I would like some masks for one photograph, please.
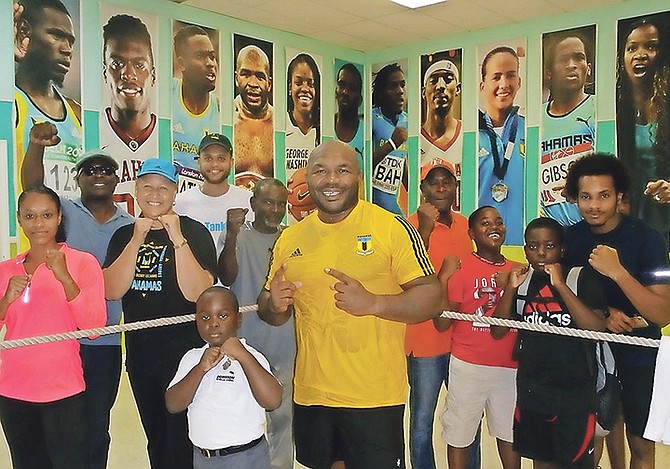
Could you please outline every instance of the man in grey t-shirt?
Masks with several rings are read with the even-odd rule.
[[[250,202],[254,215],[254,222],[246,222],[241,218],[235,219],[229,216],[226,229],[221,235],[217,246],[224,245],[218,260],[221,282],[232,290],[236,295],[240,305],[256,304],[257,298],[265,282],[272,248],[281,231],[281,223],[285,215],[288,193],[282,182],[273,178],[267,178],[259,181],[256,185]],[[268,435],[272,467],[284,469],[293,467],[292,416],[292,380],[295,355],[295,336],[293,318],[280,327],[270,325],[262,321],[255,312],[246,313],[238,334],[267,358],[270,363],[273,374],[279,379],[283,386],[283,394],[282,405],[274,411],[268,413]]]

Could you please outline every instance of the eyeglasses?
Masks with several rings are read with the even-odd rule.
[[[100,174],[105,176],[109,176],[115,174],[115,168],[109,165],[101,166],[103,165],[92,165],[81,169],[81,173],[82,173],[88,176],[92,176],[96,174]]]

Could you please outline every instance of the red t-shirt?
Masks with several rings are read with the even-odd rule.
[[[515,263],[506,259],[500,263],[493,263],[484,259],[474,253],[462,261],[461,269],[452,276],[448,283],[449,300],[460,304],[459,311],[463,313],[491,316],[503,292],[496,284],[494,276],[497,271],[510,271]],[[452,355],[461,360],[472,364],[513,368],[517,368],[517,363],[512,358],[512,352],[517,336],[516,330],[510,330],[501,340],[494,339],[491,335],[489,325],[477,322],[461,321],[455,321],[452,327]]]
[[[445,257],[454,255],[462,260],[470,256],[472,252],[472,242],[467,232],[468,228],[467,220],[463,215],[452,212],[452,223],[450,227],[437,221],[430,237],[428,253],[436,272],[438,272]],[[411,354],[415,357],[433,357],[451,352],[451,328],[443,332],[436,331],[432,319],[420,323],[407,325],[405,339],[405,351],[407,355]],[[415,213],[407,219],[414,227],[418,228],[418,215]]]

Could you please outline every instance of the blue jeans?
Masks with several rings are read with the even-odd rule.
[[[410,436],[409,440],[411,465],[413,469],[436,469],[433,443],[433,428],[438,397],[443,383],[448,389],[448,378],[450,354],[445,354],[433,357],[415,357],[410,354],[407,358],[408,379],[410,387],[409,405],[410,415]],[[481,465],[480,430],[478,430],[476,438],[470,448],[470,458],[469,469],[479,469]]]
[[[86,421],[89,443],[89,453],[90,469],[105,469],[107,465],[108,455],[111,438],[109,431],[111,410],[118,393],[121,371],[121,345],[80,345],[80,352],[86,385],[86,390],[84,394],[87,417]]]

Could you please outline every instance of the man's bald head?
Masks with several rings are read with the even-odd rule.
[[[309,168],[312,167],[315,161],[321,161],[329,158],[342,157],[351,161],[356,169],[359,175],[361,172],[358,156],[354,149],[349,145],[340,141],[334,140],[329,140],[318,145],[310,154],[307,165],[309,173]]]
[[[244,47],[239,51],[236,62],[236,70],[239,71],[240,67],[244,64],[246,60],[250,60],[259,61],[257,62],[264,65],[265,71],[269,76],[270,72],[270,68],[269,59],[267,55],[263,50],[258,47],[254,45],[249,45]]]

